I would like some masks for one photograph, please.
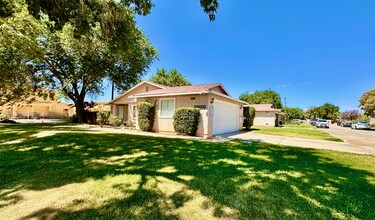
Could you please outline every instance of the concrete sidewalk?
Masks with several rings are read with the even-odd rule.
[[[319,140],[300,138],[281,136],[258,134],[251,132],[239,132],[237,133],[232,133],[221,135],[217,138],[227,139],[229,140],[234,139],[238,139],[253,142],[263,142],[267,143],[284,145],[291,146],[306,148],[320,149],[333,150],[337,151],[354,153],[359,154],[370,154],[375,155],[375,152],[367,149],[360,148],[353,146],[348,143],[344,142],[338,142]]]

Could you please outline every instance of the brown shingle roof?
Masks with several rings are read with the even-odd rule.
[[[221,86],[221,84],[219,83],[213,83],[211,84],[203,84],[187,86],[172,87],[168,87],[163,89],[155,90],[147,92],[136,94],[136,96],[158,95],[169,94],[174,95],[172,94],[181,93],[192,93],[196,92],[197,93],[207,91],[217,86]]]

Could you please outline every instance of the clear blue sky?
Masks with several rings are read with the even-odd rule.
[[[241,93],[267,89],[273,89],[281,95],[282,100],[286,97],[288,106],[305,108],[327,102],[340,106],[341,110],[356,109],[358,105],[358,100],[364,92],[375,87],[375,0],[351,0],[239,0],[233,1],[219,0],[220,5],[215,22],[210,22],[200,6],[198,0],[154,0],[155,5],[150,15],[143,17],[137,16],[137,23],[159,52],[159,59],[153,63],[145,79],[156,73],[156,68],[176,68],[193,84],[221,82],[236,99]],[[106,90],[104,97],[96,97],[95,99],[110,100],[110,91]]]

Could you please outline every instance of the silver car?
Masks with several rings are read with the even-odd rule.
[[[329,128],[329,122],[325,119],[319,119],[318,121],[317,119],[315,126],[318,128]]]
[[[351,127],[353,129],[363,129],[367,130],[371,128],[369,124],[370,123],[364,122],[356,122],[352,124]]]

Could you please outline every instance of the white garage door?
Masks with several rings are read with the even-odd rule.
[[[213,130],[213,135],[238,131],[239,115],[239,106],[225,102],[215,100],[214,105]]]

